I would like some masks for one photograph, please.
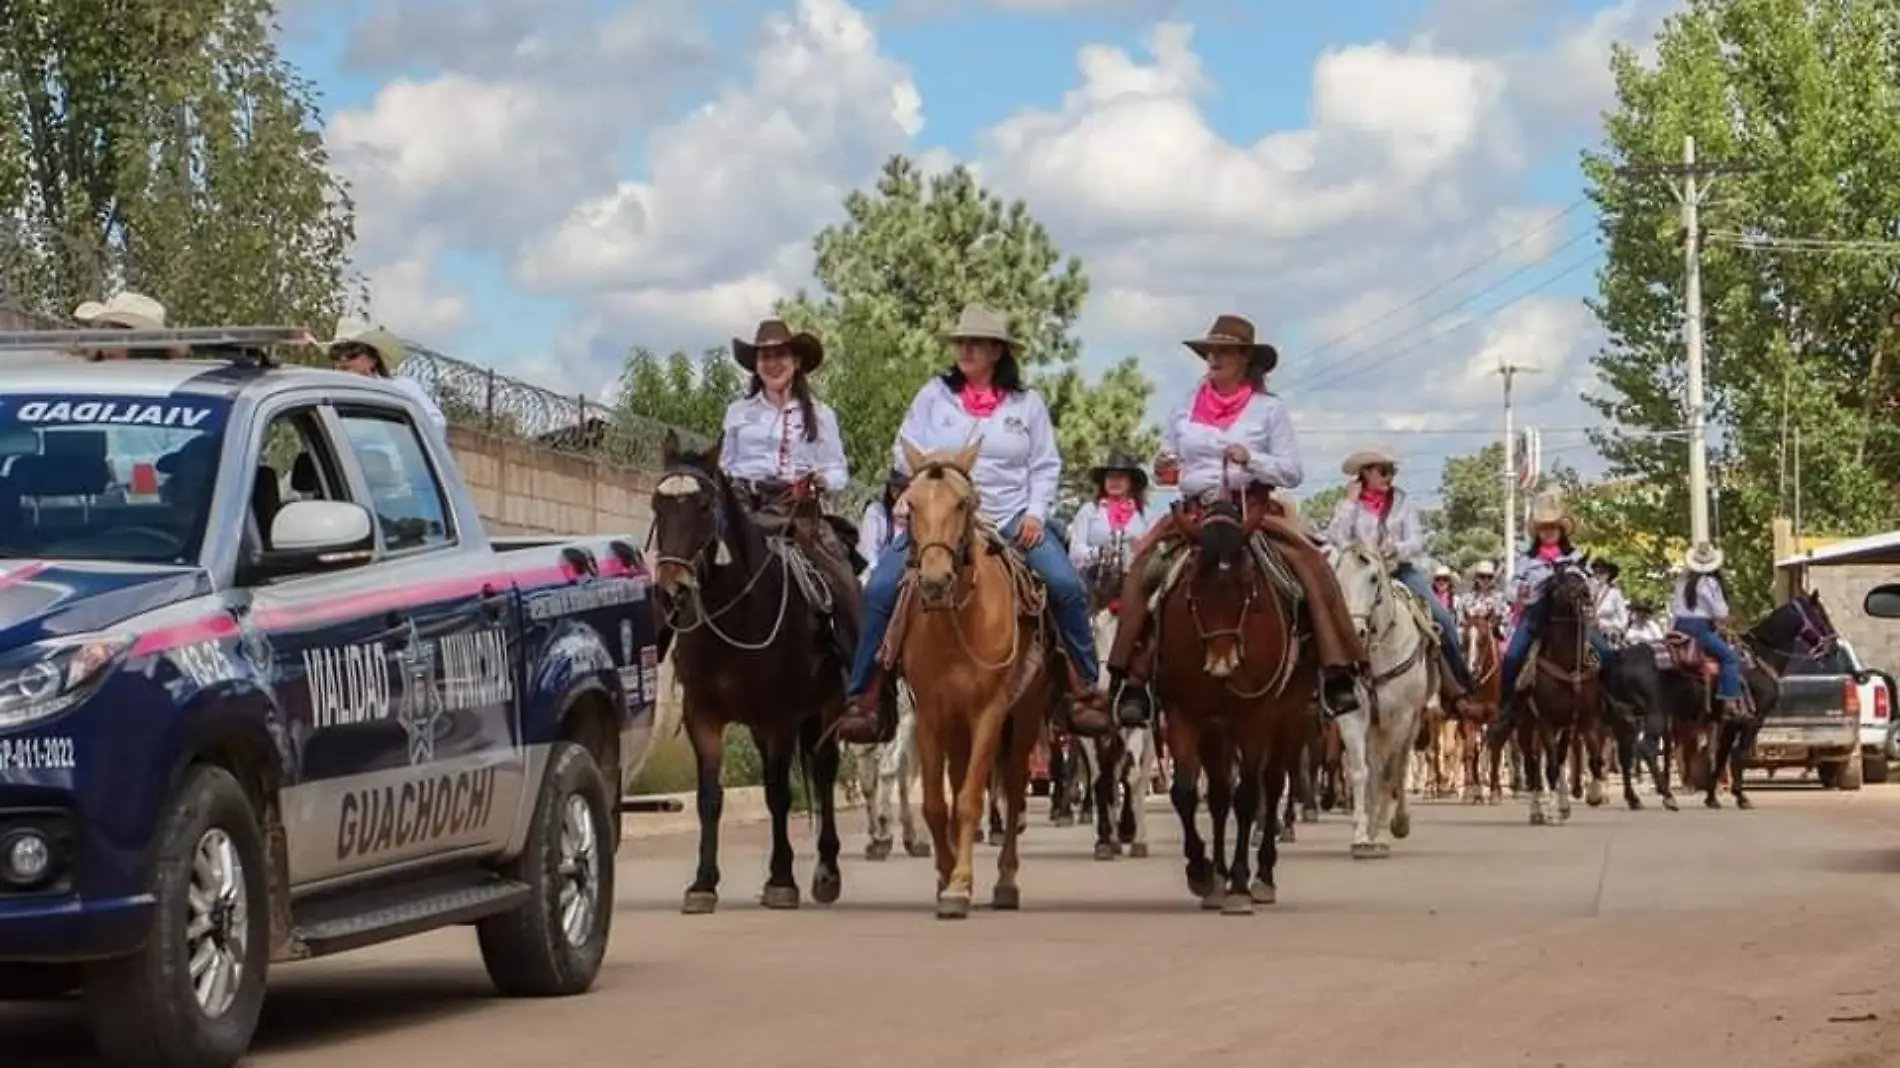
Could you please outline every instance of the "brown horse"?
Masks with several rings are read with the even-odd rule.
[[[906,440],[902,445],[913,477],[908,491],[910,568],[887,642],[894,643],[902,671],[915,695],[917,757],[923,778],[923,813],[934,840],[938,876],[937,916],[944,919],[966,918],[971,910],[974,847],[994,769],[1001,760],[1005,813],[992,907],[1003,911],[1020,908],[1019,840],[1023,827],[1031,757],[1057,693],[1052,630],[1043,624],[1042,593],[1022,561],[978,516],[976,490],[970,474],[977,459],[977,442],[955,453],[924,454]],[[945,793],[946,768],[957,793],[954,814]]]
[[[1247,856],[1255,821],[1278,811],[1290,768],[1311,733],[1309,706],[1318,680],[1318,664],[1300,639],[1297,616],[1263,568],[1253,548],[1254,528],[1234,502],[1210,504],[1196,520],[1181,512],[1174,518],[1193,542],[1172,565],[1179,577],[1165,596],[1154,641],[1157,683],[1169,751],[1175,760],[1170,794],[1182,825],[1188,887],[1204,906],[1235,915],[1252,914],[1255,904],[1276,901],[1277,834],[1261,834],[1255,874]],[[1206,775],[1214,846],[1211,864],[1196,821],[1202,772]],[[1236,823],[1232,864],[1228,864],[1226,826],[1231,811]]]
[[[823,905],[837,901],[842,889],[834,799],[840,749],[827,726],[842,713],[847,635],[828,640],[820,613],[825,597],[854,599],[829,606],[832,614],[856,620],[857,584],[828,582],[813,570],[808,556],[762,531],[719,466],[719,445],[700,453],[683,450],[671,432],[665,440],[665,471],[654,492],[652,537],[656,554],[657,601],[672,636],[671,659],[683,691],[683,725],[696,757],[699,852],[696,876],[683,897],[687,914],[713,913],[718,902],[718,834],[723,805],[722,771],[724,730],[729,723],[749,727],[763,762],[763,779],[772,828],[772,848],[762,901],[767,908],[797,909],[799,898],[788,831],[793,757],[797,753],[810,776],[820,816],[819,857],[812,879],[812,898]]]
[[[1550,823],[1549,794],[1555,794],[1558,821],[1568,821],[1572,805],[1565,780],[1574,736],[1581,731],[1587,736],[1594,732],[1600,704],[1598,669],[1592,662],[1587,635],[1594,612],[1594,596],[1587,572],[1579,566],[1562,566],[1551,580],[1544,617],[1536,636],[1537,645],[1523,670],[1530,674],[1521,680],[1517,699],[1528,703],[1517,723],[1517,737],[1524,759],[1527,788],[1532,794],[1530,821],[1534,826]]]
[[[1462,619],[1463,641],[1474,683],[1474,692],[1466,699],[1463,718],[1459,724],[1459,740],[1466,771],[1466,800],[1473,804],[1484,804],[1487,798],[1492,805],[1502,803],[1501,772],[1502,746],[1486,746],[1485,740],[1489,727],[1501,713],[1502,655],[1494,618],[1487,615],[1467,613]],[[1488,779],[1483,773],[1487,763],[1489,772]]]

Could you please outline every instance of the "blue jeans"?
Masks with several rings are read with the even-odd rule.
[[[1092,685],[1100,673],[1084,587],[1066,552],[1045,526],[1044,538],[1026,554],[1027,565],[1044,581],[1059,633],[1085,684]],[[875,670],[878,650],[884,641],[908,562],[908,534],[899,533],[879,557],[864,590],[859,638],[847,697],[854,699],[866,693]],[[1020,518],[1003,527],[1004,538],[1015,544]]]
[[[1402,563],[1394,569],[1393,576],[1423,600],[1442,633],[1443,649],[1455,682],[1465,691],[1473,690],[1473,685],[1468,664],[1462,650],[1459,630],[1455,619],[1449,608],[1443,605],[1432,593],[1430,580],[1417,568],[1410,563]]]
[[[1513,628],[1503,659],[1501,677],[1503,699],[1508,703],[1516,692],[1517,679],[1531,646],[1543,624],[1548,611],[1546,602],[1537,602],[1527,610],[1517,626]],[[1591,625],[1586,632],[1586,639],[1598,657],[1599,663],[1607,663],[1614,654],[1614,648],[1595,627]]]
[[[1706,654],[1716,660],[1719,666],[1715,698],[1722,700],[1740,700],[1743,696],[1740,660],[1732,646],[1717,632],[1712,621],[1707,618],[1679,616],[1673,620],[1673,628],[1692,637]]]

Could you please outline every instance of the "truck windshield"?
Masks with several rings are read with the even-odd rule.
[[[154,563],[194,562],[204,532],[229,405],[222,400],[195,395],[0,395],[0,556]]]

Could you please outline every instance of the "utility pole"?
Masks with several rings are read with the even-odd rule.
[[[1517,474],[1515,460],[1515,439],[1513,389],[1515,376],[1520,373],[1536,373],[1542,369],[1507,363],[1501,357],[1497,371],[1503,379],[1503,441],[1504,451],[1501,474],[1505,493],[1504,516],[1504,546],[1502,566],[1503,585],[1508,589],[1514,577],[1515,551],[1517,519]]]

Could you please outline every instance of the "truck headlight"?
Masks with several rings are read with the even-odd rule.
[[[93,636],[89,638],[46,643],[22,651],[21,656],[32,660],[20,666],[0,668],[0,730],[15,727],[59,714],[86,697],[105,676],[105,671],[129,646],[130,638]]]

